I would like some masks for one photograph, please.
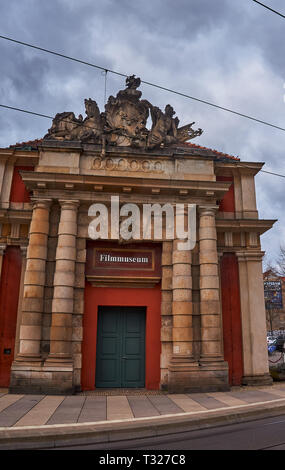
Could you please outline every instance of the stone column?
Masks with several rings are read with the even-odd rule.
[[[161,268],[162,272],[161,287],[161,388],[163,389],[167,387],[168,381],[168,368],[169,362],[172,356],[172,319],[173,321],[172,312],[172,241],[166,241],[162,243],[162,253]]]
[[[52,318],[50,332],[50,352],[45,364],[45,370],[63,366],[65,372],[72,371],[72,319],[74,308],[74,296],[75,274],[77,223],[77,212],[80,201],[68,200],[60,200],[61,210],[58,232],[58,241],[56,253],[56,262],[54,278],[54,291],[52,305]],[[70,380],[73,380],[70,374],[67,380],[70,387]],[[57,386],[61,387],[60,382]]]
[[[172,289],[173,300],[172,305],[172,320],[173,318],[172,337],[173,345],[172,358],[169,365],[169,375],[168,390],[171,392],[182,392],[195,390],[195,373],[199,365],[194,361],[193,354],[193,338],[192,315],[192,287],[191,264],[191,250],[178,250],[178,244],[182,240],[173,240],[173,246],[172,262],[173,266]]]
[[[217,242],[216,224],[215,221],[217,206],[199,206],[199,251],[200,273],[200,304],[201,326],[201,348],[200,361],[202,376],[202,388],[206,390],[223,390],[228,388],[228,367],[223,355],[222,330],[220,295],[220,289],[218,263]]]
[[[272,379],[269,373],[268,356],[266,338],[266,318],[264,296],[264,291],[262,269],[262,261],[263,253],[259,251],[251,251],[237,252],[239,267],[239,271],[241,299],[242,335],[243,347],[243,363],[244,371],[243,384],[248,385],[267,385],[272,383]]]
[[[51,200],[36,200],[33,205],[33,212],[29,235],[29,243],[27,251],[27,258],[23,292],[22,309],[22,316],[19,335],[19,352],[16,358],[16,362],[25,361],[41,364],[41,356],[40,349],[44,293],[45,279],[45,273],[47,254],[47,244],[49,229],[49,213]]]

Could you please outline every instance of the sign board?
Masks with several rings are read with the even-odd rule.
[[[282,298],[282,285],[281,281],[264,281],[264,292],[266,309],[282,309],[283,305]]]
[[[145,245],[137,245],[133,244],[121,247],[116,243],[101,244],[97,242],[89,242],[87,248],[86,275],[88,281],[95,285],[102,286],[113,285],[146,286],[150,286],[159,282],[161,278],[161,246],[153,244]]]
[[[154,269],[154,252],[151,250],[137,250],[133,249],[129,250],[102,248],[94,248],[94,269],[109,269],[111,268],[117,270],[138,270],[142,271]]]

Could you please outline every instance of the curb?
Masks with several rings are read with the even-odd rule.
[[[257,419],[277,416],[285,413],[285,399],[281,398],[269,402],[261,402],[254,404],[236,406],[199,412],[191,412],[172,415],[162,415],[158,417],[138,418],[123,420],[118,420],[90,423],[60,424],[54,425],[30,426],[7,428],[0,427],[0,450],[43,449],[51,449],[79,445],[96,445],[103,449],[110,443],[118,443],[125,440],[135,440],[152,437],[164,436],[168,434],[179,433],[244,422]]]

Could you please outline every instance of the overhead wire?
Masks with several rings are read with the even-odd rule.
[[[278,11],[273,9],[265,4],[264,4],[261,2],[257,0],[251,0],[254,2],[260,5],[274,13],[284,18],[285,18],[285,15],[284,15]]]
[[[10,106],[2,104],[0,104],[0,107],[12,110],[18,111],[24,113],[46,118],[54,120],[54,116],[51,116],[44,114],[31,111],[20,108]],[[77,120],[75,124],[80,125],[85,126],[85,125],[84,121]],[[61,121],[66,122],[70,124],[70,121],[66,119],[62,118]],[[102,130],[94,126],[92,128],[99,131]],[[87,128],[90,129],[90,127]]]
[[[141,80],[141,84],[142,83],[173,94],[202,103],[207,105],[230,113],[262,124],[285,132],[285,128],[268,122],[231,109],[223,106],[212,103],[206,100],[201,99],[166,87],[143,80]],[[61,57],[70,60],[89,66],[102,70],[107,75],[108,72],[114,74],[124,77],[128,77],[128,75],[88,62],[47,49],[37,46],[5,36],[0,35],[0,39],[3,39],[38,50]]]

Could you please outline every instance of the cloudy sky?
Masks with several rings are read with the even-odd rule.
[[[134,74],[142,79],[237,111],[285,128],[285,40],[285,20],[250,0],[133,0],[0,0],[0,34],[89,62],[128,75]],[[104,107],[105,82],[104,73],[96,69],[0,39],[1,68],[0,103],[54,116],[57,112],[70,111],[84,115],[84,98],[95,98],[102,112]],[[182,125],[193,121],[204,130],[203,135],[195,139],[195,143],[237,156],[243,160],[265,162],[264,170],[285,174],[285,132],[260,124],[147,85],[141,85],[143,97],[163,109],[168,102],[174,107]],[[257,197],[260,218],[279,219],[273,229],[262,237],[262,246],[270,258],[277,255],[280,243],[285,242],[285,179],[261,173],[256,177]],[[0,147],[6,147],[15,143],[43,137],[50,125],[50,120],[0,108]],[[126,79],[108,72],[106,86],[108,96],[124,88]],[[285,0],[263,0],[268,6],[285,14]]]

